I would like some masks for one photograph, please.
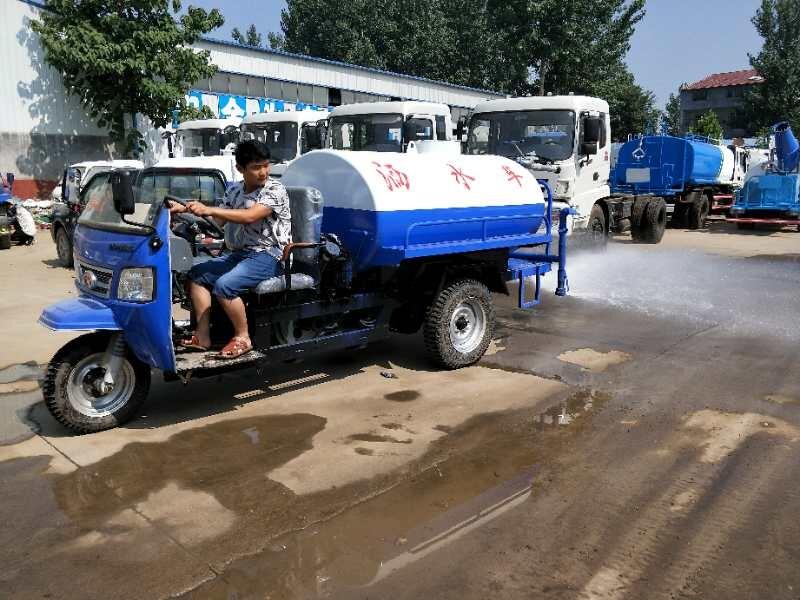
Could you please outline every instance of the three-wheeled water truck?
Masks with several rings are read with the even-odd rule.
[[[173,320],[173,304],[189,305],[183,291],[186,274],[196,261],[205,259],[195,233],[185,235],[186,228],[171,230],[165,199],[150,201],[137,194],[125,173],[114,173],[113,193],[82,215],[75,233],[76,283],[80,296],[45,308],[39,322],[55,331],[87,331],[61,348],[49,363],[43,388],[45,401],[53,416],[76,434],[112,428],[133,417],[148,393],[152,369],[160,369],[167,380],[188,380],[266,362],[280,361],[319,351],[362,346],[393,331],[409,334],[422,330],[428,354],[441,368],[456,369],[477,362],[492,340],[495,318],[491,292],[510,294],[509,283],[518,282],[519,306],[526,309],[540,303],[540,278],[558,263],[557,295],[566,295],[566,208],[560,214],[558,253],[551,250],[552,195],[549,188],[512,160],[494,156],[449,156],[322,150],[309,153],[292,162],[283,177],[290,197],[293,241],[282,253],[284,273],[262,282],[244,297],[254,350],[234,360],[219,358],[215,352],[184,352],[174,344],[193,324]],[[211,337],[215,343],[228,341],[231,326],[221,310],[212,307]],[[210,220],[204,229],[221,238],[221,230]]]

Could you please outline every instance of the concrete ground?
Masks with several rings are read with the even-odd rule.
[[[41,365],[67,339],[35,325],[40,307],[71,292],[71,272],[50,267],[55,251],[44,234],[35,246],[0,252],[0,314],[5,314],[0,375],[0,597],[17,598],[472,598],[800,598],[800,500],[795,483],[800,475],[800,234],[793,232],[740,232],[717,220],[702,232],[670,230],[660,246],[631,245],[621,238],[604,253],[574,255],[570,269],[571,297],[559,300],[547,292],[542,307],[523,313],[500,297],[496,340],[479,366],[449,373],[428,366],[419,337],[396,337],[367,349],[189,383],[163,383],[158,376],[141,416],[120,429],[82,437],[69,436],[44,410],[37,384]]]

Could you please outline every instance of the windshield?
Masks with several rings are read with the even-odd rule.
[[[279,162],[287,162],[293,160],[297,154],[298,124],[293,122],[270,122],[272,123],[249,124],[243,127],[243,131],[251,132],[257,140],[264,142],[270,150],[272,160]]]
[[[177,136],[177,145],[183,157],[204,156],[213,156],[220,155],[227,145],[238,141],[238,134],[235,132],[226,133],[216,128],[208,128],[206,129],[191,129],[178,131]]]
[[[548,161],[558,161],[567,159],[573,154],[575,123],[575,115],[573,111],[559,110],[526,111],[483,113],[474,115],[470,122],[467,149],[468,154],[490,154],[514,158],[534,152],[538,158]]]
[[[128,221],[154,226],[165,196],[171,195],[185,201],[198,200],[207,205],[220,205],[225,192],[225,182],[220,174],[213,172],[201,172],[186,170],[168,171],[148,171],[139,173],[134,186],[134,194],[136,205],[134,214],[127,217]],[[109,173],[105,173],[92,179],[81,195],[85,207],[79,219],[79,224],[97,228],[139,233],[146,233],[142,228],[123,222],[121,215],[114,210],[112,190]]]
[[[329,132],[333,149],[341,150],[370,151],[387,152],[402,152],[402,129],[403,119],[401,114],[370,114],[335,117],[330,119]]]

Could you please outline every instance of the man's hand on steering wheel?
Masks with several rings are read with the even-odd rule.
[[[197,216],[202,217],[210,217],[213,212],[211,208],[198,201],[191,201],[186,203],[186,209],[191,213]]]

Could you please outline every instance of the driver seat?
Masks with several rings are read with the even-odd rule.
[[[254,290],[258,295],[271,294],[291,290],[315,289],[319,280],[319,253],[323,204],[323,199],[320,191],[311,187],[287,187],[291,214],[292,242],[284,248],[282,259],[284,270],[283,274],[267,279],[258,284]]]

